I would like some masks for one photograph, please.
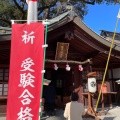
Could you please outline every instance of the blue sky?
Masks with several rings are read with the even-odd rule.
[[[90,28],[98,34],[100,34],[100,31],[98,30],[105,30],[109,31],[114,32],[116,24],[117,18],[118,13],[120,8],[120,5],[110,5],[102,4],[100,5],[96,4],[94,5],[90,5],[88,6],[88,10],[89,10],[87,15],[84,18],[84,23]],[[120,18],[118,22],[117,32],[120,32]]]

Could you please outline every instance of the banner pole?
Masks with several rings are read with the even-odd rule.
[[[97,111],[98,105],[102,91],[102,90],[104,83],[106,75],[108,68],[108,66],[111,54],[114,43],[114,39],[116,34],[116,31],[118,26],[118,22],[119,18],[117,18],[116,24],[114,32],[112,39],[110,48],[109,53],[107,60],[105,71],[103,76],[102,83],[98,97],[95,108],[95,111]]]
[[[46,45],[44,48],[44,58],[43,69],[44,71],[42,75],[42,85],[41,94],[41,98],[42,100],[43,91],[44,79],[45,67],[45,63],[46,59],[45,61],[46,57],[46,50],[47,44],[46,46],[47,41],[47,37],[48,29],[48,25],[49,23],[47,19],[44,21],[43,20],[43,24],[45,24],[45,38],[44,45]],[[41,110],[40,115],[40,119],[42,116],[42,109]],[[42,102],[40,102],[40,108],[43,108],[42,107]]]

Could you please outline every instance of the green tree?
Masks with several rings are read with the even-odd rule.
[[[68,6],[73,6],[75,12],[79,15],[82,20],[84,17],[88,12],[89,11],[87,7],[88,4],[94,5],[97,4],[101,4],[106,3],[107,5],[112,4],[120,4],[120,0],[38,0],[38,19],[46,19],[52,18],[60,14],[61,14],[66,11],[70,9],[69,8]],[[27,18],[27,5],[26,0],[0,0],[0,26],[11,26],[11,20],[26,20]]]
[[[26,11],[23,6],[26,6],[23,4],[27,4],[23,2],[20,2],[20,0],[19,1],[19,5],[17,2],[16,4],[17,0],[1,0],[0,3],[0,26],[10,26],[11,24],[11,20],[13,19],[14,20],[19,19],[17,20],[26,19]]]

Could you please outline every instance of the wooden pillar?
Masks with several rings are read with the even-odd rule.
[[[75,92],[77,92],[79,96],[79,102],[83,103],[83,97],[81,93],[83,93],[83,89],[82,80],[82,73],[83,72],[79,71],[77,67],[74,67],[74,75],[73,80],[74,78],[74,84]]]
[[[78,67],[74,67],[74,85],[75,89],[79,87],[80,85],[80,71],[76,68]]]
[[[79,98],[79,102],[84,103],[84,99],[82,94],[80,93],[83,93],[83,86],[80,86],[80,91],[78,92]]]
[[[113,91],[114,93],[115,89],[115,88],[113,80],[113,69],[111,69],[111,78]]]

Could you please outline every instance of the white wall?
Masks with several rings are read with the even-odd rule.
[[[120,78],[120,68],[115,68],[117,69],[113,69],[113,78]]]

